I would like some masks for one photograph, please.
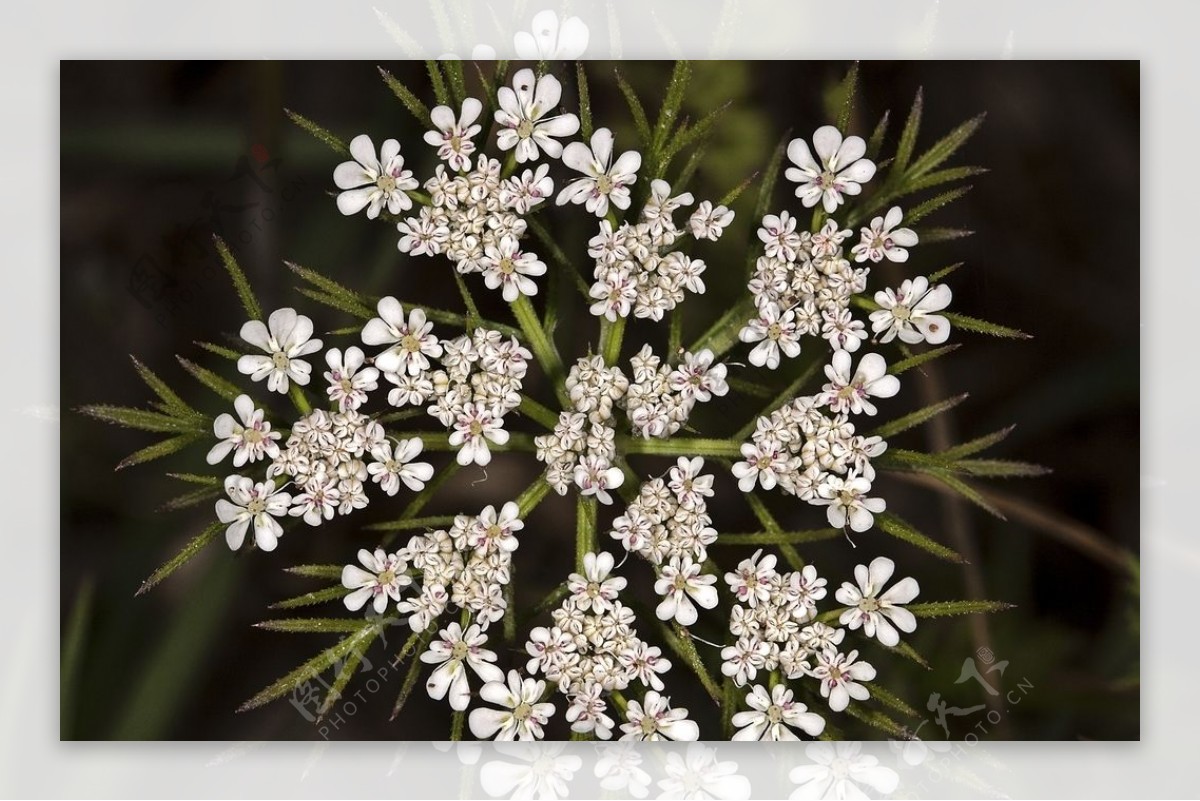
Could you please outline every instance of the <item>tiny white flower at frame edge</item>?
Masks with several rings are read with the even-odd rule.
[[[821,201],[826,212],[832,214],[845,200],[843,195],[858,195],[861,191],[861,185],[873,177],[876,170],[875,163],[864,157],[867,143],[859,136],[844,137],[836,127],[827,125],[817,129],[813,136],[813,144],[821,163],[815,161],[806,141],[798,138],[791,141],[787,149],[788,158],[796,166],[787,168],[784,175],[790,180],[799,184],[795,194],[806,208],[811,208]]]
[[[426,689],[431,698],[438,700],[447,698],[452,709],[460,712],[468,708],[471,699],[466,668],[470,667],[483,682],[503,682],[504,672],[493,664],[497,658],[496,653],[483,647],[487,641],[487,637],[476,624],[472,624],[464,631],[458,622],[453,622],[439,632],[438,639],[431,641],[427,651],[421,654],[420,661],[437,666],[426,682]]]
[[[752,710],[734,713],[731,721],[733,726],[739,729],[731,738],[736,741],[749,740],[791,741],[800,739],[791,729],[796,728],[813,737],[819,736],[825,727],[825,720],[817,714],[809,712],[805,704],[794,701],[792,691],[782,684],[775,684],[769,692],[761,685],[755,685],[745,700]]]
[[[438,149],[436,154],[453,169],[460,172],[468,170],[471,165],[471,154],[475,152],[475,145],[472,140],[481,130],[481,126],[475,123],[482,111],[482,103],[476,98],[468,97],[463,100],[460,114],[456,119],[452,109],[448,106],[440,105],[431,110],[431,121],[437,130],[427,131],[424,135],[424,142]]]
[[[372,550],[360,549],[357,554],[362,567],[347,564],[343,569],[341,580],[344,588],[354,590],[343,598],[347,610],[358,611],[371,599],[376,614],[383,614],[390,601],[399,601],[401,590],[412,584],[412,578],[405,572],[408,566],[399,554],[390,554],[381,549]]]
[[[902,606],[916,598],[919,593],[919,584],[914,578],[906,577],[881,594],[882,587],[891,579],[895,569],[894,561],[886,557],[877,557],[868,565],[857,565],[854,572],[857,585],[845,581],[835,594],[838,602],[848,607],[841,615],[839,622],[853,631],[861,626],[867,637],[875,637],[885,646],[896,647],[900,639],[896,628],[908,634],[916,630],[917,622],[915,616]]]
[[[253,522],[255,543],[262,551],[274,551],[283,527],[273,518],[286,516],[292,499],[289,493],[277,491],[273,480],[256,483],[250,478],[238,475],[232,475],[225,478],[224,487],[229,500],[221,499],[216,502],[215,510],[220,522],[230,524],[226,531],[226,541],[231,550],[238,550],[242,545],[248,528]]]
[[[541,740],[544,735],[543,727],[554,713],[555,705],[540,701],[546,686],[544,681],[521,677],[517,670],[510,670],[507,675],[507,683],[499,681],[485,683],[479,691],[480,699],[503,709],[477,708],[471,711],[468,722],[472,734],[479,739],[490,739],[494,736],[497,741],[519,740],[524,741]]]
[[[251,398],[243,393],[235,399],[234,404],[240,423],[230,414],[224,413],[215,418],[213,426],[214,434],[220,441],[209,451],[206,460],[211,466],[220,463],[230,451],[234,451],[233,466],[240,467],[248,462],[255,462],[265,457],[276,458],[280,452],[276,441],[281,438],[280,432],[271,430],[271,424],[264,419],[265,411],[256,408]]]
[[[599,128],[592,134],[590,146],[581,142],[573,142],[567,145],[562,154],[562,160],[565,165],[583,174],[583,178],[575,179],[562,189],[556,199],[556,205],[563,205],[567,203],[584,204],[586,209],[601,218],[607,214],[609,203],[624,211],[630,204],[630,191],[628,186],[636,182],[636,173],[641,166],[642,158],[638,151],[625,151],[613,162],[614,138],[609,128]]]
[[[286,395],[292,380],[303,387],[310,382],[311,365],[300,357],[313,353],[321,349],[323,342],[319,339],[311,339],[314,327],[311,319],[289,307],[272,311],[265,326],[260,320],[247,321],[241,328],[240,335],[244,341],[264,351],[267,355],[250,354],[241,356],[237,364],[239,372],[250,377],[253,382],[267,379],[268,390]]]
[[[589,31],[587,25],[577,16],[568,17],[560,22],[557,12],[550,10],[543,10],[533,17],[530,31],[519,31],[514,36],[513,43],[518,57],[523,60],[538,61],[569,60],[576,59],[585,52],[589,39]]]
[[[390,214],[398,214],[411,208],[413,204],[406,192],[418,188],[419,184],[410,171],[404,169],[404,159],[400,154],[400,144],[395,138],[384,141],[377,160],[372,139],[364,134],[355,137],[348,146],[354,160],[341,163],[334,170],[334,182],[342,191],[337,198],[337,205],[342,214],[349,216],[366,209],[368,218],[377,218],[385,203]]]
[[[576,134],[579,129],[579,120],[574,114],[566,113],[555,116],[548,116],[561,100],[561,83],[552,75],[544,75],[536,80],[532,69],[521,69],[514,75],[512,87],[504,86],[497,91],[498,108],[493,117],[501,127],[497,134],[497,145],[503,151],[515,149],[515,158],[520,163],[537,160],[540,150],[552,158],[560,158],[564,147],[556,139]]]

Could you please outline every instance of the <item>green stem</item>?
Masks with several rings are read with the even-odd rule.
[[[576,544],[576,570],[582,574],[584,568],[583,561],[584,554],[595,551],[597,504],[595,498],[581,496],[577,497]]]
[[[517,300],[510,304],[514,314],[537,360],[545,371],[550,381],[554,384],[557,396],[564,407],[570,406],[570,400],[565,389],[563,363],[554,345],[541,325],[537,315],[528,297],[521,294]]]
[[[311,413],[312,409],[303,391],[299,385],[292,381],[289,391],[289,395],[298,412],[303,416]]]
[[[602,321],[600,342],[601,354],[605,364],[609,366],[615,365],[619,359],[626,323],[626,317],[619,317],[613,322],[609,322],[605,317]]]
[[[558,422],[558,417],[553,411],[529,397],[522,394],[520,406],[518,408],[521,413],[548,429],[553,430]]]
[[[452,722],[450,736],[450,741],[458,741],[462,740],[465,719],[466,715],[465,711],[454,711],[452,715]]]
[[[741,442],[721,439],[697,438],[648,439],[633,437],[618,437],[618,448],[629,454],[646,454],[670,456],[740,457]]]
[[[526,488],[516,500],[518,507],[518,514],[521,519],[525,519],[548,494],[550,487],[549,483],[540,475],[535,481]]]

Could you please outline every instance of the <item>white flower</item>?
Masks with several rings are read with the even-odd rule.
[[[464,632],[459,623],[453,622],[439,632],[439,638],[430,642],[428,650],[420,655],[420,661],[438,666],[425,684],[431,699],[440,700],[448,695],[451,708],[459,712],[468,708],[471,697],[467,678],[466,667],[470,667],[483,682],[503,682],[504,673],[493,664],[498,657],[494,652],[483,647],[487,641],[487,636],[482,633],[478,625],[471,625]]]
[[[606,714],[607,704],[603,697],[603,686],[590,680],[581,690],[570,697],[570,704],[565,713],[565,718],[571,725],[571,731],[581,733],[594,733],[599,740],[610,740],[615,721]]]
[[[755,685],[745,700],[753,711],[738,712],[732,716],[732,725],[740,729],[733,735],[732,740],[763,740],[778,741],[799,739],[789,727],[798,728],[813,737],[820,735],[825,726],[825,720],[817,714],[808,712],[805,704],[793,701],[793,692],[783,684],[775,684],[769,694],[762,685]]]
[[[793,309],[782,311],[776,303],[768,301],[759,307],[759,316],[748,323],[739,333],[739,339],[745,343],[759,342],[749,353],[749,360],[754,366],[775,369],[780,365],[780,351],[789,358],[795,358],[801,351],[799,340],[799,334]]]
[[[485,467],[491,460],[491,453],[488,446],[488,440],[498,445],[503,445],[509,441],[509,433],[503,427],[503,419],[482,402],[472,402],[464,405],[462,411],[456,415],[448,441],[451,446],[458,448],[457,461],[460,465],[477,464]]]
[[[706,503],[705,499],[714,496],[713,486],[714,475],[701,475],[700,471],[704,468],[704,460],[700,457],[691,458],[679,457],[676,465],[670,469],[668,486],[676,496],[680,504],[687,509],[697,509]]]
[[[723,205],[713,206],[712,201],[705,200],[700,203],[690,217],[688,222],[689,230],[696,239],[718,240],[726,227],[732,223],[735,213]]]
[[[850,250],[858,263],[869,260],[875,263],[879,262],[885,257],[890,261],[899,263],[907,261],[909,254],[907,248],[918,244],[918,235],[909,228],[896,228],[902,220],[902,210],[897,206],[892,206],[885,216],[874,217],[869,227],[861,228],[861,241]]]
[[[282,308],[271,313],[266,326],[259,320],[248,321],[242,327],[240,333],[242,339],[269,355],[242,355],[237,362],[238,372],[250,376],[252,381],[260,381],[266,378],[269,391],[287,394],[290,380],[302,386],[308,385],[312,366],[299,357],[321,350],[322,340],[311,339],[314,328],[311,319],[290,308]]]
[[[811,501],[814,505],[828,505],[827,516],[830,525],[836,528],[843,528],[849,523],[851,529],[857,532],[865,531],[871,528],[874,522],[874,514],[882,513],[887,507],[884,499],[866,497],[872,486],[866,478],[850,473],[845,477],[829,474],[818,488],[818,496]]]
[[[415,376],[406,374],[386,373],[384,377],[396,387],[388,392],[388,402],[393,406],[402,407],[406,405],[421,406],[434,395],[435,390],[432,380],[422,373]]]
[[[553,10],[544,10],[534,16],[532,22],[532,32],[520,31],[514,35],[514,47],[519,59],[534,61],[575,60],[583,54],[588,44],[589,34],[586,24],[578,17],[568,17],[560,23],[558,16]]]
[[[215,510],[220,522],[230,524],[226,531],[226,541],[231,550],[237,550],[242,546],[249,524],[253,522],[255,543],[262,551],[273,551],[276,547],[278,538],[282,533],[282,526],[273,518],[286,516],[292,498],[288,493],[276,491],[272,479],[257,484],[250,478],[232,474],[225,479],[224,488],[230,500],[221,499],[216,502]]]
[[[385,203],[392,215],[412,208],[413,202],[406,193],[420,186],[410,170],[404,170],[404,160],[400,153],[400,144],[395,138],[384,141],[377,161],[372,140],[368,135],[359,135],[352,140],[349,147],[354,161],[343,162],[335,168],[334,182],[342,191],[337,198],[337,206],[344,215],[354,215],[366,207],[368,218],[376,219]]]
[[[663,770],[667,777],[657,782],[662,791],[658,799],[700,799],[707,798],[735,800],[751,798],[751,785],[748,779],[737,772],[738,764],[732,761],[717,762],[717,750],[698,743],[691,743],[683,755],[673,751],[667,753]]]
[[[739,461],[732,466],[732,473],[739,481],[739,489],[745,493],[751,492],[757,482],[765,490],[772,490],[791,469],[790,461],[781,443],[771,440],[765,440],[755,443],[743,443],[739,449],[745,461]]]
[[[890,558],[878,557],[868,565],[857,565],[854,572],[858,586],[846,581],[835,595],[838,602],[849,607],[841,615],[839,622],[852,630],[862,627],[867,637],[875,637],[886,646],[895,647],[900,642],[897,628],[907,633],[914,632],[917,618],[902,605],[912,602],[919,593],[919,583],[914,579],[907,576],[881,595],[880,590],[894,574],[895,564]]]
[[[539,155],[539,148],[552,158],[560,158],[564,148],[557,138],[571,136],[579,130],[579,121],[575,114],[566,113],[555,116],[548,116],[559,103],[561,96],[561,84],[553,75],[545,74],[535,81],[533,69],[522,69],[515,74],[512,88],[505,86],[498,90],[498,108],[493,118],[501,126],[497,136],[497,144],[503,152],[515,148],[515,158],[520,163],[536,160]]]
[[[479,783],[491,798],[534,799],[541,801],[552,801],[569,797],[569,787],[576,773],[582,766],[583,760],[573,753],[563,753],[568,747],[566,743],[542,743],[523,746],[501,743],[491,747],[495,752],[516,758],[518,762],[492,760],[483,764],[479,770]],[[476,745],[480,744],[460,743],[458,745]]]
[[[490,289],[502,288],[502,296],[508,302],[516,301],[520,295],[534,296],[538,291],[537,284],[527,276],[540,276],[546,273],[547,267],[534,253],[521,252],[519,242],[515,237],[503,236],[497,243],[484,245],[484,257],[478,261],[483,268],[484,283]]]
[[[472,140],[482,129],[476,122],[482,110],[482,103],[476,98],[468,97],[463,100],[460,116],[456,120],[453,111],[449,106],[439,105],[431,110],[431,120],[437,130],[424,133],[424,140],[430,145],[438,148],[437,154],[439,158],[447,162],[450,168],[460,172],[468,170],[471,165],[471,155],[476,149]]]
[[[576,485],[580,490],[580,494],[586,497],[594,494],[599,503],[609,505],[613,502],[608,490],[621,486],[624,480],[624,474],[621,469],[613,466],[607,460],[595,455],[588,455],[583,458],[575,468],[573,477]]]
[[[890,795],[898,788],[899,776],[894,770],[880,765],[876,756],[861,753],[862,743],[849,741],[811,743],[804,751],[813,764],[794,767],[789,774],[790,780],[800,785],[789,797],[795,801],[814,799],[864,799],[868,797],[863,787],[869,788],[882,796]]]
[[[734,680],[735,685],[740,687],[757,676],[758,670],[764,667],[771,652],[771,644],[756,637],[745,636],[739,638],[734,645],[724,647],[721,652],[722,663],[722,674]]]
[[[570,182],[557,196],[556,203],[561,206],[568,202],[582,204],[599,218],[607,214],[609,202],[623,210],[630,206],[630,191],[628,187],[636,181],[636,173],[641,165],[641,155],[635,151],[626,151],[613,163],[613,135],[608,128],[599,128],[592,134],[591,147],[581,142],[573,142],[567,145],[562,156],[563,163],[586,176]]]
[[[524,523],[519,518],[520,511],[517,503],[509,501],[505,503],[499,511],[492,505],[485,507],[467,533],[467,544],[481,556],[498,551],[510,553],[518,548],[519,543],[514,534],[524,528]]]
[[[338,508],[341,495],[338,485],[338,478],[336,474],[330,475],[322,472],[310,478],[303,488],[304,492],[293,497],[293,506],[289,511],[289,515],[303,518],[305,522],[312,526],[320,525],[323,520],[331,520]]]
[[[698,618],[698,613],[693,602],[706,609],[713,609],[718,604],[718,594],[713,584],[718,580],[715,575],[702,574],[702,565],[694,562],[690,555],[672,557],[669,563],[663,566],[660,574],[654,585],[655,592],[664,597],[656,609],[657,618],[664,621],[674,620],[684,626],[691,626]]]
[[[521,740],[525,741],[540,740],[544,735],[543,728],[555,710],[554,704],[539,702],[545,690],[545,681],[528,678],[523,680],[517,670],[509,670],[506,684],[499,681],[489,682],[483,685],[479,693],[480,698],[504,709],[477,708],[471,712],[468,721],[472,734],[479,739],[489,739],[494,736],[499,741]]]
[[[950,304],[952,297],[951,289],[945,285],[930,286],[925,276],[903,281],[898,290],[886,289],[875,294],[875,300],[881,308],[871,313],[872,328],[884,343],[889,342],[898,336],[901,341],[911,345],[924,341],[933,344],[942,344],[949,338],[950,324],[946,317],[935,313],[943,310]]]
[[[764,255],[768,258],[774,258],[789,262],[795,261],[798,255],[798,251],[802,243],[801,235],[796,233],[797,219],[790,215],[786,210],[779,215],[768,214],[764,216],[761,227],[757,230],[758,237],[764,244]]]
[[[280,432],[271,430],[271,424],[265,421],[263,410],[257,409],[249,396],[242,394],[235,399],[234,407],[240,420],[240,424],[228,413],[221,414],[214,421],[213,429],[216,437],[220,440],[209,452],[206,458],[208,464],[214,465],[223,460],[230,451],[234,450],[233,466],[239,467],[267,456],[273,459],[279,455],[279,448],[275,441],[281,438]]]
[[[835,350],[844,350],[850,352],[856,352],[860,346],[868,337],[863,322],[853,319],[852,312],[846,307],[834,313],[827,310],[822,312],[823,323],[822,328],[822,335]]]
[[[549,176],[549,164],[540,164],[536,170],[526,169],[520,175],[509,178],[501,187],[500,196],[501,203],[511,207],[517,213],[523,215],[542,202],[553,193],[554,182]]]
[[[686,399],[693,399],[699,402],[708,402],[712,396],[725,396],[728,392],[728,385],[726,380],[727,368],[724,364],[713,364],[716,355],[709,349],[705,348],[697,353],[685,352],[682,363],[675,368],[668,377],[671,389]]]
[[[626,585],[626,579],[622,577],[609,577],[615,562],[613,555],[607,552],[594,553],[590,551],[583,556],[584,574],[571,573],[566,583],[577,608],[584,612],[592,610],[598,615],[613,609],[613,602]]]
[[[859,136],[843,137],[836,127],[827,125],[817,129],[813,136],[813,143],[821,164],[815,161],[806,142],[799,138],[792,140],[787,149],[789,160],[797,166],[787,168],[784,176],[800,185],[795,192],[807,209],[822,201],[825,212],[833,214],[844,201],[843,195],[858,195],[861,191],[861,184],[870,180],[875,175],[876,165],[871,161],[862,157],[866,154],[866,142]]]
[[[869,690],[858,682],[874,680],[877,671],[869,663],[857,661],[858,651],[854,650],[844,654],[832,649],[815,652],[816,664],[812,670],[811,676],[820,680],[820,690],[822,697],[828,698],[830,707],[835,712],[845,711],[851,698],[861,701],[869,699],[870,695]]]
[[[374,461],[367,465],[367,471],[375,482],[391,497],[397,494],[401,481],[411,490],[415,492],[421,491],[434,474],[433,466],[426,462],[412,462],[423,451],[423,442],[420,436],[396,441],[394,452],[391,441],[384,439],[369,450]]]
[[[636,279],[625,269],[611,269],[604,272],[603,276],[589,290],[589,296],[597,301],[590,306],[590,312],[596,316],[603,316],[611,322],[615,322],[618,317],[628,317],[633,303],[637,300],[638,292]]]
[[[378,547],[374,552],[361,548],[357,555],[362,567],[347,564],[343,569],[341,578],[342,586],[353,591],[343,598],[347,610],[358,611],[371,599],[376,614],[382,614],[386,609],[390,600],[399,602],[401,590],[412,583],[412,578],[406,573],[407,565],[398,553],[389,554]]]
[[[900,387],[899,379],[895,376],[887,374],[887,366],[882,356],[875,353],[865,354],[860,360],[856,371],[851,375],[851,353],[843,349],[833,352],[830,364],[825,366],[825,372],[829,382],[822,387],[821,403],[827,404],[832,412],[876,415],[877,409],[868,399],[872,397],[889,398],[897,394]]]
[[[629,743],[613,743],[600,746],[599,755],[593,769],[602,789],[614,793],[621,793],[639,799],[646,797],[651,779],[651,775],[641,768],[643,758],[637,747]]]
[[[364,326],[361,336],[365,344],[374,346],[391,345],[388,349],[375,356],[374,365],[384,373],[407,373],[413,377],[430,367],[429,357],[435,358],[442,355],[442,347],[435,336],[431,334],[433,324],[428,322],[424,310],[417,308],[412,309],[406,321],[402,305],[393,296],[385,296],[378,301],[377,310],[380,316],[372,319]]]
[[[329,383],[327,393],[332,401],[338,404],[340,411],[356,410],[368,399],[367,393],[376,389],[378,385],[379,370],[374,367],[363,367],[365,356],[362,350],[355,346],[350,346],[343,354],[339,348],[331,348],[326,353],[326,361],[331,370],[323,375]]]
[[[776,568],[777,558],[773,553],[762,557],[762,549],[758,549],[751,557],[740,562],[735,572],[727,572],[724,577],[738,603],[754,608],[761,602],[767,602],[772,594],[772,580],[777,574]]]
[[[620,740],[651,741],[659,741],[665,739],[677,741],[695,741],[699,739],[699,729],[696,723],[687,719],[688,711],[684,708],[671,709],[669,699],[660,695],[658,691],[648,690],[641,704],[635,700],[629,700],[626,712],[627,723],[621,724],[622,735]]]

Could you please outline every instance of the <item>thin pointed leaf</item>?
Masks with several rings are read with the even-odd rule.
[[[665,98],[656,121],[653,137],[652,152],[657,155],[661,153],[669,135],[677,120],[691,75],[691,65],[689,61],[680,59],[675,62],[665,94]]]
[[[1015,424],[1002,429],[960,444],[939,452],[937,455],[946,459],[954,460],[980,452],[1004,440],[1016,428]]]
[[[361,624],[360,629],[342,640],[334,646],[327,649],[283,677],[277,680],[240,706],[237,711],[244,712],[261,706],[284,695],[333,666],[361,644],[377,635],[377,628],[374,623],[366,621]]]
[[[911,168],[906,172],[906,177],[916,177],[925,176],[932,170],[944,162],[966,143],[980,126],[986,116],[986,111],[962,123],[935,144],[912,164]]]
[[[222,481],[219,477],[187,473],[176,473],[172,472],[166,474],[167,476],[181,481],[205,486],[218,487],[222,487]]]
[[[630,110],[642,149],[649,149],[652,135],[645,111],[634,89],[625,79],[618,70],[614,70],[618,86]]]
[[[933,670],[929,662],[906,641],[901,641],[898,646],[894,647],[883,646],[889,651],[900,655],[912,661],[921,666],[926,670]]]
[[[941,170],[929,173],[916,178],[905,179],[902,190],[905,194],[913,193],[954,181],[958,181],[989,172],[987,168],[972,166],[960,166]]]
[[[1051,473],[1052,469],[1039,465],[1025,462],[999,459],[961,459],[956,462],[956,466],[965,472],[975,476],[995,478],[1036,477]]]
[[[425,125],[430,121],[430,110],[420,99],[385,69],[380,66],[379,71],[385,83],[407,109],[417,120],[420,124]]]
[[[239,387],[210,370],[190,361],[182,356],[176,357],[185,370],[205,386],[221,397],[232,402],[243,392]]]
[[[462,60],[452,59],[439,62],[449,85],[454,107],[460,108],[466,96],[465,78]]]
[[[907,728],[886,714],[877,710],[867,709],[857,704],[852,704],[845,710],[846,714],[888,734],[893,739],[907,739]]]
[[[832,528],[823,528],[808,530],[772,532],[767,531],[743,533],[720,534],[712,546],[735,545],[793,545],[825,540],[843,536],[844,532],[840,529]]]
[[[919,88],[908,116],[898,144],[889,175],[900,175],[904,173],[908,165],[912,155],[919,130],[923,106],[923,88]]]
[[[593,131],[589,87],[583,62],[576,62],[576,76],[579,105],[580,133],[583,139],[590,140]]]
[[[925,245],[955,240],[973,236],[974,230],[942,227],[927,228],[921,227],[918,233],[920,238],[921,243]]]
[[[156,459],[175,453],[198,440],[201,435],[193,434],[182,434],[159,442],[135,452],[124,459],[115,468],[119,470]]]
[[[254,627],[270,631],[286,633],[345,634],[354,634],[363,629],[366,622],[363,618],[337,618],[321,617],[319,618],[292,618],[269,620],[254,624]]]
[[[911,429],[924,423],[942,413],[957,406],[968,397],[968,393],[963,393],[930,405],[880,426],[871,432],[872,435],[879,436],[888,439],[897,434]]]
[[[872,682],[867,684],[872,698],[876,699],[885,706],[897,712],[906,717],[915,718],[922,717],[922,714],[894,694],[878,684]]]
[[[426,67],[434,93],[436,101],[439,105],[450,105],[451,99],[437,61],[433,60],[426,60]]]
[[[909,604],[904,607],[916,617],[921,618],[931,618],[966,615],[971,614],[986,614],[1004,611],[1015,607],[1011,603],[983,600],[963,600],[961,601],[944,601]]]
[[[231,348],[207,342],[197,341],[195,344],[207,351],[231,360],[236,361],[239,359],[241,354],[237,351]]]
[[[858,89],[859,63],[855,60],[838,90],[841,96],[837,118],[836,127],[845,134],[848,130]]]
[[[910,225],[914,224],[930,214],[964,196],[972,189],[972,185],[964,185],[935,196],[919,204],[908,211],[905,216],[905,222]]]
[[[349,591],[339,583],[338,585],[310,592],[271,604],[268,608],[275,609],[290,609],[316,605],[342,599]]]
[[[965,561],[958,553],[922,534],[905,521],[893,514],[885,512],[875,516],[876,525],[884,532],[896,538],[920,548],[942,559],[960,564]]]
[[[368,317],[373,316],[370,300],[366,295],[354,291],[314,270],[290,261],[284,261],[285,265],[305,281],[329,295],[340,298],[348,305],[362,307],[355,315]]]
[[[927,279],[931,285],[949,276],[963,266],[965,262],[956,262],[956,263],[940,269],[929,275]]]
[[[998,509],[981,495],[979,491],[956,476],[948,470],[926,468],[920,471],[932,476],[939,481],[985,511],[1001,520],[1007,520],[1006,516]]]
[[[220,236],[214,235],[213,239],[221,260],[230,276],[245,312],[250,320],[263,320],[262,309],[251,288],[248,279],[224,241]]]
[[[1021,339],[1033,339],[1032,335],[1019,330],[960,314],[956,313],[944,312],[943,314],[953,325],[962,329],[1004,338]]]
[[[189,433],[202,434],[205,430],[204,425],[195,419],[184,420],[157,412],[127,407],[104,405],[89,405],[79,408],[80,412],[101,421],[120,426],[151,432],[180,433]]]
[[[293,111],[285,108],[284,112],[292,122],[329,147],[337,153],[343,156],[350,157],[350,152],[348,146],[344,141],[316,123]]]
[[[223,523],[217,522],[210,525],[185,545],[182,550],[152,573],[142,584],[135,595],[142,595],[179,569],[204,548],[220,536],[226,527]]]
[[[309,287],[298,287],[298,291],[303,295],[321,304],[350,315],[359,319],[368,319],[372,316],[370,311],[356,303],[346,301],[344,297],[332,295]]]
[[[446,528],[453,524],[454,516],[431,516],[433,517],[409,518],[370,524],[362,527],[366,530],[395,531]]]
[[[134,356],[130,357],[137,371],[143,380],[155,393],[161,400],[166,410],[179,416],[197,416],[201,414],[191,407],[160,378]]]
[[[918,367],[943,356],[953,352],[962,346],[956,343],[932,349],[893,363],[888,366],[888,374],[899,375],[911,369]]]
[[[732,104],[732,101],[726,101],[690,127],[685,129],[681,128],[680,132],[668,142],[661,156],[660,164],[664,167],[677,155],[691,146],[705,142],[711,135],[717,122]]]
[[[338,564],[310,564],[308,565],[300,565],[284,568],[285,572],[295,575],[312,578],[331,579],[340,579],[343,570],[343,566]]]
[[[212,487],[202,487],[182,494],[168,501],[159,507],[159,511],[175,511],[197,505],[204,501],[218,497],[223,490],[219,485]]]
[[[885,111],[868,141],[866,157],[870,159],[877,160],[883,144],[889,124],[890,116],[890,111]]]
[[[677,623],[672,627],[660,622],[660,628],[665,642],[689,667],[697,677],[706,691],[716,704],[720,705],[721,691],[705,667],[693,641],[686,630]]]
[[[318,721],[322,720],[342,696],[346,687],[360,666],[364,654],[379,635],[380,629],[374,626],[371,633],[348,653],[316,714]]]
[[[395,720],[406,703],[416,685],[424,664],[418,659],[414,659],[407,673],[396,702],[393,707],[389,720]],[[414,641],[411,637],[402,649],[393,665],[397,665],[410,653],[414,654],[423,649],[430,638],[433,632],[427,629]],[[418,637],[415,633],[412,637]]]
[[[749,176],[736,186],[730,190],[718,201],[718,205],[731,206],[754,181],[760,174],[756,171]]]

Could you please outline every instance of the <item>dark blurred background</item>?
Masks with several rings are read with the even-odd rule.
[[[857,564],[883,552],[922,583],[922,600],[985,597],[1017,604],[1000,615],[923,622],[911,641],[933,670],[866,646],[884,684],[923,712],[931,692],[960,709],[990,702],[992,716],[949,718],[950,733],[992,739],[1136,739],[1138,735],[1138,238],[1102,230],[1116,218],[1137,220],[1139,192],[1139,72],[1137,62],[1010,62],[866,63],[850,132],[868,136],[883,111],[893,114],[886,156],[919,86],[926,101],[918,152],[969,116],[987,111],[986,123],[953,163],[987,166],[970,194],[926,223],[973,229],[973,237],[919,248],[900,278],[965,261],[953,277],[954,310],[1019,328],[1036,337],[1023,342],[955,332],[965,347],[922,372],[907,373],[901,394],[881,411],[888,418],[962,391],[972,395],[938,426],[904,433],[893,444],[926,450],[1016,424],[1015,432],[989,454],[1044,464],[1054,473],[1038,479],[981,484],[1009,521],[894,477],[877,484],[890,507],[932,536],[969,556],[969,566],[945,564],[876,532],[802,548],[835,588]],[[293,304],[327,331],[353,322],[298,295],[283,259],[301,262],[360,290],[444,308],[460,308],[446,263],[398,254],[390,226],[339,215],[329,194],[338,156],[287,121],[283,108],[299,111],[346,140],[359,133],[398,138],[419,178],[435,163],[418,126],[382,82],[373,63],[63,63],[61,72],[63,410],[97,402],[143,406],[151,397],[128,361],[132,353],[207,412],[224,411],[223,404],[184,373],[173,357],[180,353],[241,382],[229,363],[199,351],[194,340],[226,341],[244,319],[209,241],[214,230],[226,237],[267,309]],[[268,604],[323,585],[282,572],[291,563],[346,562],[374,536],[359,527],[399,508],[385,502],[316,530],[293,530],[273,555],[234,556],[216,545],[147,596],[133,598],[141,581],[211,520],[210,504],[181,512],[154,511],[187,487],[163,476],[164,470],[206,472],[205,446],[116,473],[113,465],[154,436],[111,428],[64,410],[60,612],[73,660],[63,680],[63,739],[313,739],[319,730],[285,700],[239,715],[237,705],[330,643],[329,637],[264,633],[250,624],[275,616]],[[691,192],[714,200],[762,166],[786,129],[805,137],[830,120],[825,104],[849,65],[834,63],[697,62],[685,112],[694,118],[732,99]],[[518,599],[531,604],[571,570],[571,497],[544,502],[529,520],[516,557]],[[735,207],[740,215],[721,241],[701,248],[711,291],[684,304],[689,342],[744,289],[743,263],[757,183]],[[369,739],[444,739],[449,729],[446,708],[415,693],[400,721],[386,721],[400,680],[395,680],[327,737]],[[634,146],[634,128],[611,73],[619,67],[653,113],[671,70],[668,62],[589,63],[595,121],[616,131],[618,150]],[[427,513],[469,512],[510,499],[538,473],[531,456],[503,455],[487,473],[463,469]],[[763,401],[739,395],[696,416],[701,432],[727,436],[760,410]],[[758,528],[730,482],[721,477],[715,518],[721,532]],[[985,675],[993,686],[1024,687],[1016,704],[991,697],[977,681],[956,682],[967,659],[1008,667]],[[786,529],[824,526],[820,510],[775,496],[768,500]],[[714,714],[679,664],[670,692],[704,724]],[[594,225],[577,212],[554,233],[569,254],[580,256]],[[563,314],[562,347],[582,349],[596,333],[591,318]],[[423,63],[383,64],[433,106]],[[474,280],[486,316],[509,323],[508,309]],[[625,350],[663,335],[635,324]],[[799,210],[799,202],[781,185],[772,208]],[[575,109],[573,81],[560,67],[566,108]],[[645,564],[630,564],[631,583],[651,577]],[[645,475],[667,465],[649,458],[633,465]],[[918,731],[927,740],[945,736],[933,721]],[[500,646],[503,661],[516,664],[513,646]],[[730,566],[741,554],[720,552],[717,561]],[[546,386],[531,391],[549,404]],[[313,614],[340,614],[334,604]]]

